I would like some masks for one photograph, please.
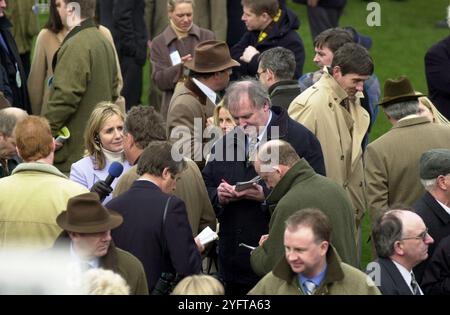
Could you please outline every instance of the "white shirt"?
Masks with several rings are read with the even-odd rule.
[[[435,198],[435,199],[444,210],[450,215],[450,207],[449,207],[442,203],[438,200]]]
[[[217,95],[214,91],[204,84],[198,80],[194,78],[193,77],[193,81],[199,88],[210,100],[213,104],[216,104]]]
[[[70,248],[70,258],[71,262],[73,262],[77,264],[81,267],[83,264],[81,263],[88,263],[89,267],[94,269],[95,268],[99,268],[99,259],[97,258],[95,258],[91,260],[85,260],[79,257],[79,256],[75,251],[73,247],[73,243],[71,241]]]
[[[414,292],[411,286],[411,282],[412,278],[411,276],[411,272],[409,271],[402,265],[393,260],[392,261],[399,271],[405,281],[413,294],[414,294]],[[423,295],[423,293],[419,284],[419,290],[421,295]]]

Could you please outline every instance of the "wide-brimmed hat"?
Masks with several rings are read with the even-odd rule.
[[[67,210],[58,215],[56,219],[57,224],[64,230],[72,232],[83,233],[98,233],[107,231],[115,228],[122,224],[123,220],[122,216],[118,213],[114,211],[106,209],[101,203],[99,197],[96,193],[86,193],[68,199]]]
[[[230,52],[228,46],[225,42],[221,41],[211,40],[207,40],[209,41],[204,41],[198,44],[195,48],[193,59],[184,63],[185,66],[189,69],[199,73],[206,73],[219,72],[228,69],[232,67],[241,66],[238,62],[231,58]]]
[[[397,79],[389,79],[385,82],[384,89],[384,95],[382,100],[379,105],[384,106],[400,102],[411,100],[416,100],[420,97],[425,95],[416,92],[412,86],[411,82],[409,80],[406,76],[401,76]]]

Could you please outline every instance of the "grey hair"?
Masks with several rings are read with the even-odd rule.
[[[243,80],[237,81],[231,84],[226,90],[224,98],[224,106],[232,112],[236,110],[240,107],[240,101],[246,96],[248,96],[249,100],[252,101],[254,107],[258,109],[262,109],[266,103],[271,106],[270,98],[266,88],[258,81],[252,78],[246,78]]]
[[[426,191],[430,191],[434,189],[435,188],[437,183],[437,179],[435,178],[433,179],[420,179],[421,184],[422,184]]]
[[[282,47],[275,47],[263,52],[259,58],[259,63],[263,71],[268,69],[272,71],[278,80],[292,80],[294,76],[296,65],[295,57],[294,53],[290,50]]]
[[[13,131],[16,125],[19,121],[21,121],[27,117],[29,115],[23,110],[18,108],[12,107],[11,107],[0,110],[0,132],[2,135],[10,137],[13,133]]]
[[[395,242],[401,240],[403,231],[403,226],[402,221],[400,218],[401,212],[402,210],[390,210],[380,215],[376,220],[372,228],[372,238],[375,246],[376,252],[378,256],[384,258],[388,258],[393,255]]]
[[[400,102],[389,105],[384,107],[384,112],[390,117],[396,120],[399,120],[409,115],[416,114],[420,113],[419,112],[419,104],[418,100],[410,100],[408,101]]]

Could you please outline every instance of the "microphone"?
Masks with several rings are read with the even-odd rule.
[[[108,185],[110,187],[115,178],[120,176],[122,174],[123,170],[123,165],[120,163],[116,161],[114,161],[110,166],[108,170],[108,175],[105,181]]]
[[[91,188],[91,192],[93,192],[97,193],[99,197],[101,202],[109,195],[112,191],[111,185],[115,178],[120,176],[123,172],[123,168],[122,164],[116,161],[110,165],[110,166],[108,170],[108,175],[104,181],[101,180],[96,182]]]

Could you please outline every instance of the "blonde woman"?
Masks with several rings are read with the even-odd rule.
[[[176,85],[183,78],[184,62],[191,60],[196,45],[201,42],[207,40],[215,39],[215,35],[212,31],[201,28],[193,23],[194,7],[194,0],[168,0],[167,5],[169,24],[162,33],[155,38],[151,45],[150,57],[152,64],[152,81],[162,93],[161,110],[162,116],[166,119],[170,100]]]
[[[224,135],[229,132],[233,130],[236,125],[236,123],[229,111],[226,107],[224,107],[222,102],[217,106],[216,106],[213,113],[213,117],[214,125],[220,128],[223,134]]]
[[[125,116],[118,105],[108,102],[103,102],[98,104],[92,113],[86,127],[84,137],[86,152],[86,156],[80,160],[71,165],[70,179],[90,189],[96,182],[105,180],[108,175],[108,169],[112,162],[116,161],[121,163],[124,168],[123,174],[130,168],[129,162],[125,159],[123,147],[124,145],[123,128]],[[113,190],[119,179],[116,178],[110,186]],[[102,202],[105,204],[112,198],[109,196]]]
[[[49,15],[48,20],[44,27],[37,36],[30,72],[27,83],[32,110],[33,115],[44,115],[47,111],[45,106],[49,97],[49,88],[53,74],[52,62],[55,54],[62,43],[69,30],[66,20],[66,5],[64,0],[49,0]],[[115,52],[118,69],[120,68],[116,51],[111,33],[107,28],[100,26],[99,29],[102,33],[112,44]],[[118,71],[118,96],[122,89],[123,83],[121,71]],[[123,97],[119,96],[117,103],[124,108],[125,104]]]
[[[207,275],[192,275],[187,277],[186,277],[179,282],[173,290],[172,295],[224,295],[224,288],[221,282],[215,278],[211,276]]]
[[[423,96],[419,98],[418,97],[419,103],[419,113],[421,116],[425,116],[432,122],[440,124],[444,124],[449,125],[450,123],[447,118],[440,113],[428,97],[424,96]]]

